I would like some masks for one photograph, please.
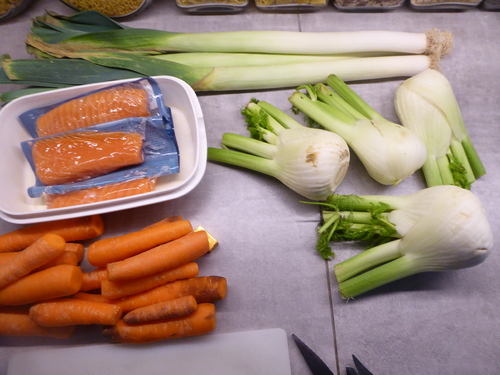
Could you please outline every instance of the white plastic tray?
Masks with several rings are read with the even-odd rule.
[[[188,193],[199,183],[205,172],[207,156],[207,143],[203,116],[197,96],[188,84],[174,77],[166,76],[154,76],[163,93],[165,104],[171,108],[180,155],[180,173],[159,177],[155,191],[138,195],[84,205],[53,209],[48,209],[42,199],[29,197],[26,189],[35,183],[35,177],[20,148],[20,143],[31,138],[18,119],[20,114],[30,109],[51,104],[103,87],[134,80],[132,79],[79,86],[21,97],[5,105],[0,111],[0,156],[0,170],[0,218],[13,223],[23,224],[63,219],[117,211],[175,199]]]

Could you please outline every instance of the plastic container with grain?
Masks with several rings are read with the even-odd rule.
[[[223,14],[238,13],[244,11],[247,7],[249,3],[249,0],[176,0],[176,5],[182,10],[189,14]]]
[[[255,0],[255,3],[258,9],[262,11],[275,12],[308,12],[317,11],[325,8],[328,4],[330,0]]]

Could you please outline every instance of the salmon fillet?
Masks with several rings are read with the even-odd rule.
[[[57,134],[67,131],[131,117],[146,117],[151,116],[149,108],[148,94],[144,89],[124,86],[101,91],[79,98],[71,100],[55,108],[38,118],[36,126],[38,136],[40,137]]]
[[[49,209],[66,207],[86,204],[104,201],[131,196],[153,191],[156,185],[156,179],[143,178],[135,180],[123,182],[85,189],[70,192],[65,194],[47,195],[46,200],[47,208]]]
[[[54,185],[70,183],[84,180],[106,174],[123,167],[142,163],[144,159],[142,151],[143,139],[139,133],[119,132],[100,132],[82,131],[41,139],[35,142],[32,148],[32,155],[36,175],[44,185]]]

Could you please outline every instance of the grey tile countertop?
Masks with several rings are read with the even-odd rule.
[[[176,200],[135,209],[103,215],[109,236],[131,231],[169,215],[177,214],[203,226],[219,240],[220,245],[216,252],[200,260],[200,269],[203,274],[217,274],[228,278],[228,297],[218,304],[218,333],[282,327],[288,334],[295,333],[314,348],[336,374],[345,374],[345,366],[352,365],[351,354],[358,356],[375,375],[426,374],[457,375],[496,375],[500,373],[500,257],[496,246],[490,257],[480,266],[454,272],[417,275],[387,286],[348,302],[339,297],[332,266],[362,250],[356,243],[335,246],[337,257],[327,264],[315,254],[315,228],[319,218],[317,207],[299,203],[300,197],[271,178],[225,166],[208,163],[206,173],[200,184],[189,194]],[[473,185],[472,189],[484,204],[495,235],[495,244],[500,243],[500,216],[495,208],[500,202],[498,187],[500,180],[500,113],[498,109],[500,92],[500,13],[477,9],[464,12],[446,12],[424,13],[402,8],[387,13],[342,13],[330,7],[315,13],[289,14],[263,13],[251,6],[242,14],[209,16],[186,15],[168,0],[157,0],[139,16],[124,22],[132,26],[177,31],[265,30],[340,31],[376,29],[421,32],[434,28],[451,31],[454,35],[453,51],[441,61],[441,70],[452,83],[471,137],[484,161],[488,173]],[[239,109],[253,97],[270,102],[284,109],[289,107],[287,100],[290,89],[252,93],[199,95],[205,120],[209,146],[218,146],[223,132],[247,133]],[[28,57],[24,44],[30,19],[47,9],[69,14],[71,10],[57,1],[39,0],[22,16],[0,25],[1,53],[16,58]],[[371,181],[353,156],[352,166],[337,192],[344,194],[405,194],[424,187],[422,175],[417,173],[396,187],[384,187]],[[388,80],[384,82],[355,84],[356,91],[386,117],[396,121],[392,97],[401,80]],[[45,340],[0,338],[0,374],[6,373],[9,355],[26,347],[47,345]],[[292,374],[309,374],[308,370],[293,343],[289,340]],[[90,329],[65,345],[87,342],[101,342],[98,334]],[[0,233],[16,229],[18,225],[0,221]]]

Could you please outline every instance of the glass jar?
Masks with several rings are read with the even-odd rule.
[[[188,13],[207,14],[219,14],[236,13],[241,12],[247,8],[248,4],[248,0],[175,0],[178,7]]]
[[[146,9],[153,0],[104,0],[100,1],[90,0],[61,0],[62,3],[77,11],[94,10],[99,12],[111,18],[116,19],[124,18],[136,15]]]
[[[389,11],[401,7],[405,2],[405,0],[334,0],[333,5],[338,9],[344,11],[367,12],[372,12]]]
[[[414,10],[423,11],[428,11],[445,10],[450,11],[452,10],[461,11],[477,7],[480,4],[481,0],[410,0],[410,8]]]
[[[485,10],[500,11],[500,0],[483,0],[481,4],[481,8]]]
[[[11,19],[25,11],[29,7],[33,0],[5,0],[0,2],[0,22],[2,22]]]
[[[280,12],[299,12],[316,11],[322,9],[328,5],[329,0],[255,0],[255,3],[258,9],[263,11]]]

